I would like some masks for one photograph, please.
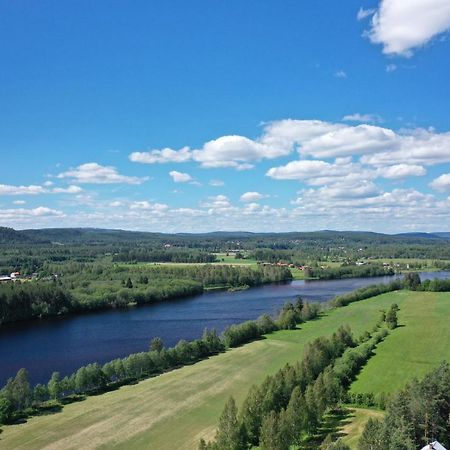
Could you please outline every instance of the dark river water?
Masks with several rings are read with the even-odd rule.
[[[340,294],[371,284],[391,281],[394,277],[376,277],[321,281],[295,281],[284,284],[273,284],[235,292],[220,291],[128,309],[111,310],[94,313],[0,325],[0,387],[4,384],[8,377],[14,376],[20,368],[24,367],[29,371],[31,383],[47,382],[53,371],[59,371],[63,375],[69,374],[81,366],[93,362],[103,363],[118,357],[123,357],[131,353],[147,350],[151,339],[156,336],[161,337],[167,347],[175,345],[180,339],[192,340],[200,337],[204,328],[215,328],[221,333],[228,325],[256,318],[264,313],[275,314],[285,301],[300,296],[309,302],[324,302]],[[421,273],[421,278],[450,278],[450,272]]]

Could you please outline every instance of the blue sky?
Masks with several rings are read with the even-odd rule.
[[[192,1],[95,1],[5,1],[0,3],[0,225],[22,228],[72,226],[90,226],[174,232],[224,230],[278,231],[330,229],[357,229],[387,232],[448,230],[450,211],[450,42],[450,5],[447,0],[302,1]]]

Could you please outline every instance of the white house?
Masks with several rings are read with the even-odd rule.
[[[420,450],[446,450],[438,441],[434,441],[436,442],[433,442],[425,446]]]

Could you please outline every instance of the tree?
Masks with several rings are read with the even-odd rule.
[[[250,390],[242,406],[241,415],[241,420],[245,429],[247,441],[254,446],[257,446],[259,442],[259,436],[262,423],[263,408],[262,405],[262,396],[260,391],[254,384],[250,389]]]
[[[13,408],[11,403],[9,399],[1,395],[0,396],[0,424],[5,424],[9,419]]]
[[[408,289],[415,291],[416,290],[421,286],[421,282],[419,274],[415,272],[409,272],[411,273],[406,273],[403,280],[405,288]]]
[[[262,423],[261,429],[260,448],[262,450],[289,450],[289,444],[288,440],[283,434],[280,418],[275,411],[271,411],[264,419]]]
[[[133,284],[130,277],[129,276],[126,282],[125,287],[130,289],[133,288]]]
[[[216,438],[216,447],[221,450],[242,450],[246,449],[243,433],[243,431],[237,419],[237,407],[234,398],[230,397],[228,400],[220,417]]]
[[[155,337],[151,340],[150,345],[150,351],[154,351],[158,353],[159,353],[163,350],[164,346],[162,339],[159,337]]]
[[[28,374],[27,369],[21,368],[14,379],[9,379],[3,391],[6,398],[10,401],[13,406],[15,410],[20,411],[27,407],[31,402],[32,398],[30,385],[28,379]]]
[[[49,396],[49,394],[47,386],[42,384],[38,384],[34,387],[33,392],[33,402],[37,404],[39,404],[47,400]]]
[[[58,372],[53,372],[51,377],[47,385],[49,394],[52,399],[58,399],[60,395],[62,390],[61,388],[60,377],[60,373]]]
[[[385,448],[383,434],[383,425],[381,421],[377,419],[369,418],[358,443],[358,450],[382,450]]]
[[[292,392],[285,416],[286,420],[286,425],[288,429],[288,433],[291,438],[291,442],[295,444],[299,444],[303,425],[305,422],[305,413],[304,409],[305,409],[304,401],[300,387],[296,386]]]
[[[388,311],[386,315],[386,319],[385,320],[388,327],[388,328],[393,329],[397,327],[398,325],[398,321],[396,309],[391,307]]]

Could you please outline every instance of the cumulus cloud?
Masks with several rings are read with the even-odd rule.
[[[141,178],[130,176],[120,174],[116,168],[112,166],[103,166],[95,162],[91,162],[80,165],[65,172],[58,174],[56,178],[67,178],[75,180],[79,183],[84,184],[128,184],[135,185],[143,183],[148,177]]]
[[[179,172],[174,170],[174,171],[169,172],[169,174],[174,182],[177,183],[185,183],[194,181],[194,180],[190,174],[186,173]]]
[[[419,165],[429,165],[450,162],[450,132],[442,133],[438,133],[432,130],[415,129],[417,130],[406,130],[400,134],[395,135],[396,146],[390,151],[383,151],[370,155],[366,155],[361,158],[362,163],[378,166],[385,166],[395,164],[401,164],[408,160],[408,164]]]
[[[450,190],[450,173],[445,173],[447,174],[443,174],[435,179],[430,183],[430,186],[434,189],[440,191],[446,191]]]
[[[167,210],[168,209],[168,205],[159,203],[151,203],[148,201],[134,201],[129,205],[129,209],[134,210],[145,210],[155,212],[159,212],[159,213]]]
[[[411,176],[422,176],[426,174],[425,168],[419,165],[402,164],[394,165],[379,169],[378,173],[381,177],[389,179],[400,179],[405,178]]]
[[[243,202],[256,202],[266,197],[266,196],[258,192],[252,191],[248,192],[247,192],[241,195],[240,200]]]
[[[46,182],[44,186],[36,185],[23,186],[5,185],[0,185],[0,195],[29,195],[52,194],[58,194],[62,193],[75,194],[82,192],[81,188],[75,185],[71,185],[66,188],[59,187],[51,188],[54,184]]]
[[[18,186],[0,184],[0,195],[35,195],[45,193],[44,187],[36,185],[22,186],[24,185]]]
[[[450,2],[446,0],[381,0],[379,8],[373,16],[371,22],[371,27],[367,34],[372,43],[383,45],[383,53],[389,55],[398,55],[410,57],[414,49],[424,46],[434,37],[450,29]]]
[[[51,192],[54,193],[59,193],[76,194],[80,193],[84,190],[78,186],[74,185],[71,185],[66,188],[57,187],[52,189]]]
[[[295,180],[304,182],[309,185],[313,186],[328,185],[339,183],[353,183],[356,181],[370,180],[375,177],[374,171],[363,167],[358,163],[353,163],[347,158],[337,158],[334,163],[318,160],[302,160],[292,161],[283,166],[275,167],[268,170],[266,175],[274,179],[281,180]]]
[[[2,220],[9,221],[13,220],[18,221],[23,220],[27,221],[30,219],[46,217],[63,217],[66,215],[61,211],[42,206],[40,206],[32,209],[16,208],[18,209],[0,209],[0,219]]]

